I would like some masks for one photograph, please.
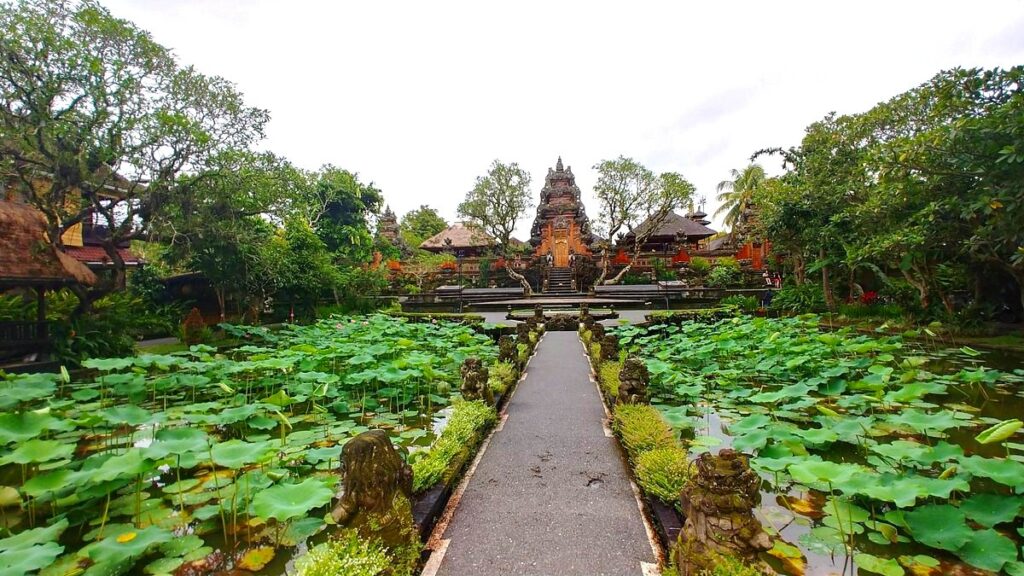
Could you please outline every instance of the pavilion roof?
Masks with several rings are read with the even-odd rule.
[[[95,285],[96,277],[85,265],[69,255],[55,249],[46,239],[46,224],[42,214],[31,206],[0,200],[0,286],[48,286],[52,287],[71,284]]]
[[[670,237],[674,239],[680,231],[688,238],[693,239],[703,239],[714,235],[717,232],[691,219],[680,215],[674,212],[670,212],[667,216],[665,220],[649,237],[649,239],[661,237]],[[637,228],[626,235],[626,237],[631,238],[638,234],[645,234],[651,226],[650,220],[646,220],[636,227]]]
[[[437,234],[427,239],[420,244],[420,248],[431,251],[442,251],[449,248],[457,249],[476,248],[486,248],[496,244],[495,239],[478,227],[468,223],[456,223]],[[445,242],[448,238],[452,239],[450,246]]]

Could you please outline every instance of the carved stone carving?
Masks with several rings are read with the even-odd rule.
[[[461,372],[462,382],[460,390],[464,399],[469,400],[483,400],[488,404],[493,405],[495,401],[493,393],[489,387],[488,381],[489,377],[489,370],[479,358],[467,358],[463,363],[460,370]]]
[[[695,574],[714,567],[702,565],[716,554],[732,555],[747,559],[753,558],[758,552],[772,548],[770,540],[752,511],[760,502],[760,477],[750,468],[746,455],[731,449],[722,449],[717,456],[706,452],[696,460],[696,473],[681,494],[680,500],[686,521],[673,554],[682,574]]]
[[[631,356],[626,359],[620,372],[619,378],[620,382],[618,390],[618,402],[623,403],[636,404],[648,402],[648,395],[649,373],[644,363],[641,359]]]
[[[499,351],[498,360],[501,362],[506,362],[514,365],[518,365],[518,352],[515,340],[509,335],[501,335],[498,341]]]
[[[617,361],[619,356],[619,345],[617,336],[606,333],[600,341],[601,347],[601,356],[602,360]]]
[[[408,538],[408,529],[412,524],[411,509],[407,503],[412,494],[413,476],[412,469],[400,456],[383,430],[372,430],[360,434],[348,441],[342,449],[343,492],[339,502],[332,512],[332,516],[338,524],[356,529],[366,537],[376,538],[389,545],[405,544]],[[404,498],[404,505],[399,506],[398,497]]]

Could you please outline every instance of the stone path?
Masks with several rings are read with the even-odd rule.
[[[508,407],[506,420],[493,437],[463,493],[450,523],[441,537],[444,552],[437,574],[441,576],[499,575],[645,575],[644,562],[653,565],[656,561],[625,465],[614,438],[607,436],[602,422],[606,415],[598,391],[589,378],[589,365],[576,332],[548,332],[527,368],[527,378],[519,384]]]

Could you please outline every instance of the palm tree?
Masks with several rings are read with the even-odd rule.
[[[764,170],[759,164],[750,164],[741,171],[735,169],[731,170],[732,180],[724,180],[717,185],[718,194],[717,198],[721,206],[715,211],[715,216],[725,212],[724,223],[732,229],[739,221],[741,216],[751,204],[752,197],[755,191],[766,178]]]

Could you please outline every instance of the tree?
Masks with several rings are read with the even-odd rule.
[[[257,154],[244,151],[227,151],[211,159],[209,170],[190,177],[196,181],[182,188],[187,191],[179,203],[167,207],[161,226],[152,231],[168,245],[167,260],[202,274],[211,284],[217,297],[221,318],[226,314],[225,304],[229,296],[246,303],[250,309],[257,310],[276,289],[277,280],[280,276],[277,264],[279,254],[268,252],[275,249],[270,243],[275,233],[275,224],[290,218],[291,203],[307,185],[306,175],[285,160],[270,153]]]
[[[359,265],[371,260],[374,247],[374,239],[370,229],[371,220],[380,210],[383,204],[382,192],[371,184],[361,184],[358,174],[326,164],[309,177],[313,181],[296,203],[296,210],[324,243],[328,251],[334,254],[335,262],[342,265]]]
[[[423,241],[443,231],[448,227],[448,223],[441,217],[435,209],[422,204],[418,209],[411,210],[402,217],[400,224],[400,231],[405,242],[413,249],[417,249]]]
[[[172,53],[128,21],[117,19],[94,0],[20,0],[0,10],[0,132],[0,154],[24,195],[46,218],[51,244],[62,250],[62,235],[70,228],[95,216],[110,230],[102,245],[113,266],[113,281],[88,290],[77,288],[81,311],[87,310],[92,300],[122,284],[126,265],[115,247],[123,241],[146,236],[149,227],[162,219],[165,208],[178,202],[183,188],[196,180],[178,178],[183,174],[201,172],[211,157],[226,149],[244,149],[261,136],[268,113],[245,105],[241,94],[228,82],[178,65]]]
[[[498,160],[494,160],[485,176],[478,177],[475,185],[458,207],[459,214],[491,235],[497,243],[499,251],[503,254],[507,254],[510,247],[510,239],[518,221],[522,219],[533,205],[530,189],[531,175],[516,163],[504,164]]]
[[[667,172],[655,177],[653,172],[631,158],[621,156],[614,160],[605,160],[594,166],[598,173],[598,181],[594,188],[599,204],[597,223],[603,237],[602,242],[605,253],[604,264],[596,283],[614,284],[618,282],[632,267],[647,239],[663,225],[672,211],[690,200],[695,188],[679,173]],[[630,262],[613,278],[607,279],[611,259],[609,252],[616,237],[624,228],[633,232]]]
[[[735,227],[740,218],[750,207],[752,198],[756,190],[764,181],[766,176],[763,168],[756,164],[750,164],[741,171],[735,169],[731,170],[732,180],[722,180],[717,186],[718,194],[717,198],[721,205],[715,212],[715,216],[725,213],[724,223],[731,228]]]
[[[487,232],[496,240],[499,253],[504,256],[509,255],[511,250],[510,239],[518,221],[524,217],[533,204],[530,191],[531,175],[516,163],[504,164],[496,159],[492,163],[486,175],[478,177],[475,185],[458,208],[459,215],[467,219]],[[512,269],[511,264],[506,263],[506,271],[509,276],[519,282],[527,296],[533,292],[527,279],[521,274]]]

